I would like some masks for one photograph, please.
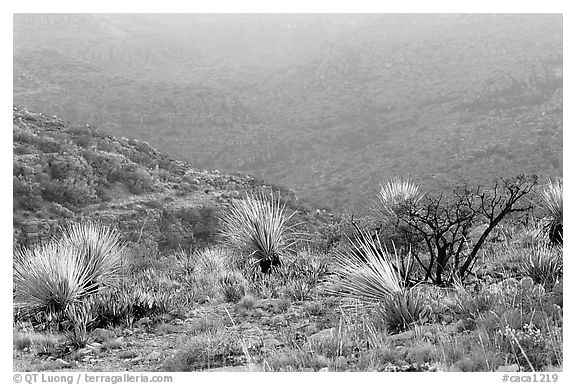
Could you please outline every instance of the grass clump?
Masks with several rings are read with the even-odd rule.
[[[59,343],[61,342],[58,336],[53,334],[48,334],[33,332],[26,332],[14,331],[13,336],[13,348],[17,350],[34,349],[40,352],[46,352],[54,350]]]
[[[227,366],[233,366],[243,362],[244,354],[238,341],[221,331],[216,331],[192,337],[188,342],[185,348],[181,350],[172,358],[165,363],[163,370],[173,372],[177,371],[180,372],[194,371]]]
[[[253,309],[256,305],[257,301],[253,296],[249,295],[245,295],[235,306],[239,309],[249,310]]]

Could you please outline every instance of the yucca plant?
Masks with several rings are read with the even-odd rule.
[[[395,217],[399,209],[407,202],[418,203],[422,199],[423,195],[420,191],[420,186],[408,178],[404,179],[399,177],[396,177],[383,184],[381,184],[378,192],[379,208],[382,213],[386,216]]]
[[[563,184],[562,180],[558,179],[554,181],[550,180],[547,186],[543,189],[541,194],[542,200],[542,207],[544,211],[546,224],[545,227],[549,239],[552,244],[563,244]]]
[[[521,271],[527,276],[532,278],[535,283],[540,284],[550,289],[562,278],[563,270],[562,247],[556,247],[550,248],[540,243],[536,246],[531,247],[530,249],[528,258],[524,259],[521,264]]]
[[[377,234],[373,237],[368,232],[360,230],[355,239],[350,241],[350,245],[339,250],[335,257],[335,274],[329,280],[330,284],[327,289],[329,293],[358,301],[366,307],[375,311],[376,315],[386,326],[389,330],[395,332],[403,330],[413,323],[423,319],[429,314],[430,309],[426,304],[425,297],[417,287],[409,288],[405,286],[407,279],[402,275],[401,260],[395,249],[393,255],[383,246]]]
[[[120,275],[125,248],[120,241],[119,235],[113,230],[94,223],[73,224],[63,231],[63,237],[33,248],[22,248],[15,251],[13,270],[16,306],[21,307],[32,313],[41,312],[45,314],[48,321],[59,321],[66,316],[67,309],[102,288],[113,284]]]
[[[393,265],[392,258],[377,237],[373,238],[368,232],[361,230],[355,240],[350,240],[349,244],[336,252],[334,258],[335,274],[329,280],[331,284],[328,288],[328,292],[349,298],[355,299],[366,304],[371,304],[387,300],[390,296],[403,290],[402,283],[402,278]]]
[[[286,211],[286,204],[281,204],[279,199],[259,193],[260,194],[248,194],[245,199],[234,201],[229,211],[221,216],[223,227],[222,234],[228,245],[240,251],[245,255],[254,258],[259,265],[262,273],[269,273],[271,268],[279,266],[281,257],[296,241],[293,230],[295,225],[289,225],[288,223],[295,213],[288,215]]]
[[[422,321],[428,318],[431,312],[431,308],[426,303],[426,296],[416,287],[407,289],[396,292],[384,299],[376,309],[377,313],[381,318],[390,332],[400,332],[406,330],[411,325],[417,322]]]

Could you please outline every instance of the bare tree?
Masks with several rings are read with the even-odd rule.
[[[414,256],[425,272],[424,280],[439,285],[451,284],[455,279],[462,280],[469,276],[478,257],[478,253],[491,232],[510,213],[529,211],[534,207],[526,197],[537,183],[537,176],[521,176],[499,180],[489,190],[478,187],[473,189],[466,185],[460,186],[453,191],[453,196],[449,199],[442,194],[433,194],[427,193],[419,200],[408,199],[394,209],[394,223],[418,237],[425,245],[429,254],[428,262],[424,261],[415,254]],[[486,228],[474,244],[466,247],[470,239],[470,231],[475,225],[485,224]]]

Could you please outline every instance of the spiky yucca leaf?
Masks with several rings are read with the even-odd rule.
[[[543,207],[546,211],[546,213],[550,218],[554,218],[558,222],[562,223],[563,213],[563,181],[559,179],[554,181],[550,180],[547,186],[542,192],[543,203]]]
[[[57,319],[64,315],[69,306],[80,301],[89,295],[114,282],[121,270],[124,246],[120,244],[118,235],[113,231],[94,224],[77,224],[65,230],[63,238],[29,249],[23,248],[15,251],[13,271],[14,269],[15,299],[18,306],[32,312],[40,311],[45,313],[49,319]]]
[[[347,246],[337,252],[334,261],[336,274],[330,278],[331,284],[328,289],[330,293],[358,300],[367,304],[372,304],[386,300],[393,294],[402,291],[402,279],[393,266],[391,256],[377,238],[373,239],[369,233],[361,231],[356,239]]]
[[[543,190],[541,195],[542,197],[542,208],[544,208],[546,224],[545,229],[548,233],[550,241],[555,244],[562,243],[563,229],[563,184],[562,180],[558,179],[554,181],[550,180],[547,186]]]
[[[419,185],[409,179],[404,179],[396,176],[384,184],[380,184],[380,188],[378,192],[378,198],[380,205],[380,209],[382,213],[388,216],[396,216],[398,211],[401,207],[401,205],[409,201],[416,203],[421,199],[423,195],[420,191]]]
[[[375,309],[386,325],[389,331],[398,332],[405,330],[411,325],[427,317],[431,313],[430,309],[426,304],[426,298],[424,294],[416,288],[406,289],[396,292],[387,298]]]
[[[550,248],[541,243],[530,248],[529,257],[523,260],[521,264],[521,271],[527,276],[532,278],[535,282],[544,286],[549,289],[553,287],[562,278],[563,272],[562,246]]]
[[[106,284],[112,284],[120,273],[122,268],[123,260],[126,251],[126,247],[121,241],[119,233],[110,227],[104,226],[94,222],[85,222],[83,223],[77,223],[63,229],[62,236],[60,242],[64,247],[74,249],[83,260],[85,268],[90,276],[96,279],[95,283],[102,282]]]
[[[256,195],[249,194],[242,200],[237,200],[231,205],[230,210],[221,216],[223,227],[222,234],[229,245],[240,250],[245,254],[255,258],[263,267],[263,263],[278,263],[281,256],[287,249],[295,243],[293,229],[295,225],[288,225],[288,221],[296,214],[287,215],[285,203],[281,205],[280,201],[261,193]]]

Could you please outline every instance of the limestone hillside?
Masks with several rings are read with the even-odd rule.
[[[153,252],[194,247],[215,241],[218,231],[218,212],[234,199],[240,198],[244,193],[270,190],[287,201],[290,210],[299,210],[296,220],[303,223],[303,230],[312,234],[335,216],[299,200],[292,191],[282,187],[269,185],[248,175],[222,173],[217,170],[208,171],[196,169],[189,164],[162,154],[144,142],[123,138],[115,138],[86,124],[71,124],[56,117],[30,112],[24,108],[13,107],[13,185],[14,203],[13,208],[14,244],[26,246],[49,239],[58,227],[68,222],[85,219],[102,221],[121,230],[128,241]]]

